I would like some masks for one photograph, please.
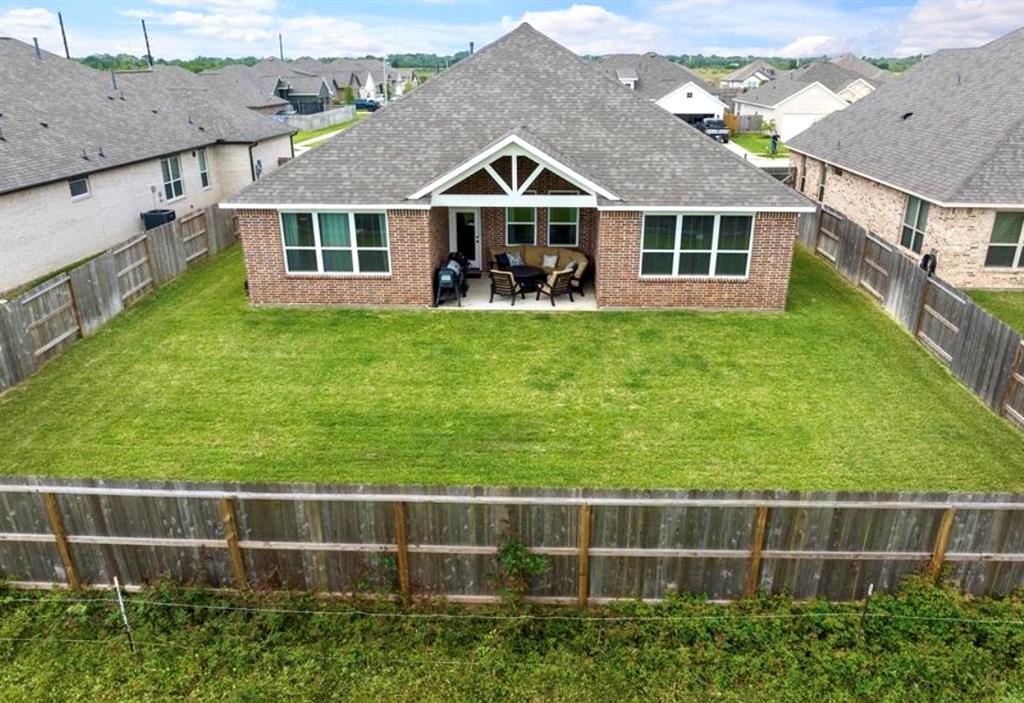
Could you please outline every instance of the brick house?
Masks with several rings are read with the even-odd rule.
[[[882,237],[914,260],[934,249],[937,256],[937,273],[956,286],[987,288],[1024,288],[1024,120],[1024,90],[1008,90],[1005,76],[1024,72],[1024,29],[1020,29],[981,47],[937,52],[896,81],[887,82],[869,96],[821,121],[789,142],[797,189]]]
[[[489,271],[495,246],[518,245],[582,252],[592,265],[585,287],[600,307],[673,307],[778,310],[785,304],[798,213],[812,211],[813,204],[650,102],[638,97],[571,52],[524,24],[357,126],[286,165],[221,206],[237,210],[253,304],[347,304],[426,305],[432,302],[435,273],[450,251],[460,251],[477,271]]]

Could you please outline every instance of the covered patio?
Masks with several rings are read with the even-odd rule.
[[[466,278],[467,290],[466,295],[457,300],[453,295],[448,297],[436,308],[441,310],[496,311],[568,312],[598,311],[597,299],[591,284],[585,285],[583,297],[574,292],[572,301],[567,295],[557,296],[553,307],[549,298],[542,295],[538,301],[535,293],[526,292],[516,298],[514,305],[509,297],[494,296],[493,303],[490,299],[491,280],[488,273],[484,272],[481,277]]]

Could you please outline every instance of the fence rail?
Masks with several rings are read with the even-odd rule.
[[[953,374],[993,410],[1024,430],[1024,355],[1020,333],[979,307],[964,293],[937,277],[929,275],[898,250],[874,234],[860,227],[840,213],[824,208],[815,213],[801,216],[798,231],[799,242],[832,263],[844,278],[867,291],[919,342],[950,368]]]
[[[533,584],[532,596],[554,602],[586,604],[624,598],[659,599],[675,591],[725,600],[767,592],[846,600],[861,599],[869,588],[892,591],[904,574],[923,571],[937,575],[944,566],[966,593],[1003,595],[1024,585],[1024,495],[747,492],[605,491],[412,487],[269,485],[30,480],[0,478],[0,576],[24,585],[42,587],[123,584],[136,587],[163,577],[217,587],[246,588],[259,585],[332,592],[356,592],[372,583],[406,599],[420,596],[479,602],[496,599],[495,558],[501,540],[514,536],[548,559],[550,570]]]
[[[187,267],[232,244],[236,238],[233,216],[214,205],[180,219],[141,233],[68,272],[59,274],[6,303],[0,304],[0,392],[17,384],[80,337],[91,335],[125,308],[183,272]]]

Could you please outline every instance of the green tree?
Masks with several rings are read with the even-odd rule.
[[[343,92],[343,99],[345,104],[350,105],[355,103],[355,96],[354,91],[351,85],[346,85]]]

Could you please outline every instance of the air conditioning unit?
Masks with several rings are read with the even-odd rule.
[[[149,230],[170,222],[176,219],[176,212],[172,209],[153,209],[141,213],[141,217],[143,221],[144,230]]]

